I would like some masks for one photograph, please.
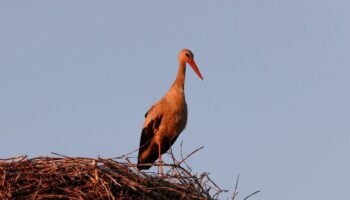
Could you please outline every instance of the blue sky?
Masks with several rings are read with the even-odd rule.
[[[188,161],[195,172],[209,172],[216,183],[227,189],[233,188],[236,175],[240,174],[240,195],[244,196],[258,189],[262,191],[254,199],[288,200],[297,199],[349,199],[350,171],[350,134],[349,52],[350,48],[349,1],[341,0],[298,0],[290,1],[272,0],[198,1],[159,1],[129,2],[115,1],[0,1],[0,158],[26,154],[30,156],[49,155],[54,152],[72,156],[113,157],[132,151],[138,147],[144,112],[168,90],[177,72],[177,55],[182,48],[191,48],[205,81],[200,80],[191,69],[187,69],[186,96],[189,109],[188,125],[172,149],[178,153],[182,140],[185,154],[203,145],[205,147]]]

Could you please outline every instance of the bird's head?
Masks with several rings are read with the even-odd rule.
[[[203,78],[194,60],[194,56],[192,52],[188,49],[185,49],[181,50],[181,51],[179,55],[179,62],[184,62],[188,63],[199,77],[199,78],[203,80]]]

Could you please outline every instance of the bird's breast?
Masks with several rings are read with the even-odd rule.
[[[166,111],[164,117],[163,115],[163,120],[164,120],[162,124],[164,129],[164,132],[166,136],[171,138],[175,138],[185,129],[187,122],[187,116],[188,114],[187,109],[187,105],[183,95],[178,97],[168,98],[166,101]]]

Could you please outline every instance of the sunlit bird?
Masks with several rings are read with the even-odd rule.
[[[190,65],[199,77],[199,78],[203,80],[203,78],[195,62],[193,53],[187,49],[183,49],[179,55],[179,67],[176,79],[166,94],[149,109],[145,115],[145,121],[142,129],[138,159],[138,169],[149,169],[156,160],[159,159],[159,170],[161,175],[163,175],[163,167],[162,154],[166,153],[186,126],[187,122],[187,105],[185,100],[184,87],[185,82],[186,62]]]

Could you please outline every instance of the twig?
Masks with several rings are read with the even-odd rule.
[[[179,165],[183,162],[188,158],[200,150],[204,148],[204,146],[202,146],[198,148],[188,155],[183,159],[179,162],[178,163]]]
[[[246,200],[252,196],[260,192],[259,190],[257,191],[256,191],[244,198],[243,200]]]
[[[237,195],[238,195],[238,190],[237,192],[239,180],[239,173],[237,176],[235,185],[233,193],[232,200],[235,200]]]

